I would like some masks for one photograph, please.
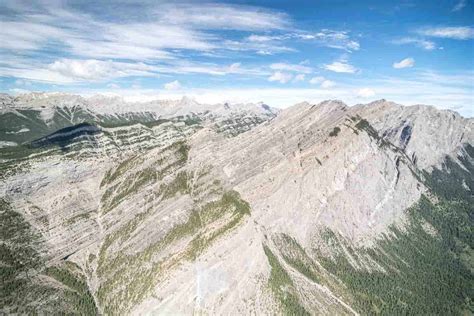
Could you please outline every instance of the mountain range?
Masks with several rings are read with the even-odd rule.
[[[59,93],[31,93],[18,96],[0,95],[0,268],[1,274],[0,307],[4,314],[48,314],[52,313],[121,315],[128,314],[238,314],[335,315],[358,314],[474,314],[474,119],[424,105],[405,106],[384,100],[350,106],[334,99],[316,104],[305,102],[280,110],[264,104],[201,104],[187,98],[175,101],[126,102],[121,97],[100,96],[88,97]]]

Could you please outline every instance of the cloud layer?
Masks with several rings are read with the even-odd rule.
[[[346,62],[342,61],[336,61],[332,63],[325,65],[324,68],[331,71],[339,73],[348,73],[352,74],[357,72],[357,68],[351,65]]]
[[[227,65],[205,61],[215,58],[231,58],[242,53],[264,56],[298,51],[292,45],[303,43],[350,52],[359,50],[360,43],[351,37],[349,32],[324,29],[317,31],[308,31],[297,28],[286,13],[260,7],[213,3],[200,4],[181,2],[143,2],[136,8],[124,5],[107,7],[107,2],[94,4],[96,11],[86,11],[67,5],[59,7],[53,2],[36,1],[28,3],[7,0],[0,4],[0,11],[12,13],[0,20],[0,50],[9,57],[0,62],[0,75],[61,84],[68,84],[140,76],[157,77],[161,74],[203,74],[217,76],[230,74],[266,77],[276,72],[279,79],[271,82],[289,82],[284,78],[295,77],[297,82],[304,82],[303,74],[309,74],[314,70],[304,65],[285,63],[274,63],[264,66],[243,67],[240,62],[232,62]],[[96,13],[104,10],[108,15]]]
[[[472,44],[474,29],[468,23],[471,3],[461,0],[451,3],[433,4],[415,0],[411,8],[379,2],[368,10],[362,3],[358,7],[334,6],[329,10],[323,6],[283,2],[277,5],[263,2],[262,6],[214,2],[138,0],[132,3],[128,1],[83,1],[5,0],[0,2],[0,91],[13,92],[32,90],[109,91],[124,93],[150,90],[168,96],[193,92],[244,91],[255,93],[268,103],[281,101],[258,91],[272,91],[277,88],[281,100],[298,99],[298,94],[284,98],[281,94],[285,88],[289,94],[300,93],[304,96],[347,98],[355,100],[377,96],[388,98],[399,95],[401,101],[419,100],[419,95],[406,87],[434,87],[437,77],[450,77],[444,90],[436,82],[436,89],[426,88],[431,94],[424,94],[424,103],[444,101],[459,105],[461,101],[472,105],[473,87],[465,82],[472,82],[472,73],[464,74],[466,69],[472,72]],[[432,10],[427,18],[408,23],[403,18],[409,12],[413,18],[418,14],[426,15],[424,8]],[[390,85],[397,85],[399,79],[406,90],[396,90]],[[417,81],[411,82],[415,73]],[[397,58],[411,56],[402,60]]]
[[[418,31],[419,34],[432,37],[445,38],[460,40],[465,40],[474,38],[474,28],[465,26],[461,27],[438,27],[428,28],[422,29]]]
[[[415,62],[416,61],[412,58],[406,58],[398,62],[393,63],[393,68],[398,69],[406,68],[410,68],[414,66]]]

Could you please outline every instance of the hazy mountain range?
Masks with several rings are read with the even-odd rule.
[[[474,314],[474,208],[474,119],[425,105],[405,106],[384,100],[349,107],[340,101],[330,100],[315,104],[303,102],[279,111],[265,104],[200,104],[190,99],[131,103],[117,97],[33,93],[18,96],[0,95],[0,253],[0,305],[3,313],[36,314],[66,313],[119,315],[128,314],[287,314],[292,315],[315,314],[333,315],[354,314]]]

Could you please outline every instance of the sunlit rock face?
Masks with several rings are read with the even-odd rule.
[[[377,312],[408,313],[459,313],[468,311],[469,285],[472,281],[472,213],[474,120],[423,105],[407,107],[383,100],[351,107],[336,99],[318,104],[300,103],[280,111],[263,104],[231,104],[203,105],[189,99],[132,103],[117,98],[99,96],[88,98],[64,94],[28,94],[16,98],[1,94],[0,128],[2,269],[3,284],[0,305],[5,313],[42,313],[78,311],[85,314],[278,314],[364,314]],[[429,283],[434,293],[425,293],[420,285]]]

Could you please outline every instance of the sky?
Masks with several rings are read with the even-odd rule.
[[[174,99],[187,96],[206,103],[229,102],[262,102],[277,107],[285,107],[301,101],[317,102],[328,99],[339,99],[350,105],[384,99],[407,105],[426,104],[456,111],[467,117],[474,117],[474,0],[410,1],[342,1],[338,0],[290,1],[273,0],[204,2],[200,1],[42,1],[0,0],[0,91],[11,94],[25,93],[31,91],[66,92],[90,95],[99,93],[124,96],[127,100]]]

